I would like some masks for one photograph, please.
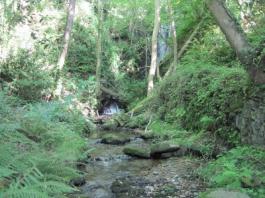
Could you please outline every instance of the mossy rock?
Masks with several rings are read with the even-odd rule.
[[[135,157],[147,159],[150,158],[150,149],[148,148],[142,148],[130,146],[131,147],[125,147],[123,150],[123,152],[127,155]]]
[[[160,142],[162,143],[153,144],[151,147],[151,156],[154,156],[159,155],[165,153],[175,152],[179,150],[180,148],[180,146],[179,145],[171,144],[167,142]]]
[[[206,195],[205,198],[226,198],[224,197],[229,198],[250,198],[249,196],[243,193],[234,191],[230,191],[222,189],[218,189],[218,190],[213,191]]]
[[[114,134],[108,133],[110,134],[105,134],[102,138],[101,143],[108,144],[116,145],[120,145],[124,144],[128,142],[130,142],[130,137],[129,137],[124,134],[125,135],[121,134]]]
[[[146,132],[141,132],[140,134],[140,138],[145,139],[143,140],[148,140],[157,138],[157,134],[156,136],[155,134],[151,132],[148,132],[144,133]]]

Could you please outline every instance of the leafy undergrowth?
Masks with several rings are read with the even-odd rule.
[[[240,110],[243,104],[246,93],[249,86],[249,81],[246,73],[243,69],[237,68],[230,68],[206,64],[201,62],[183,65],[179,66],[175,74],[164,80],[155,91],[153,97],[150,99],[146,108],[150,109],[158,118],[166,122],[181,126],[183,128],[190,131],[208,131],[217,134],[228,142],[234,143],[238,143],[237,132],[234,122],[236,115]]]
[[[216,160],[211,162],[205,167],[203,167],[198,171],[200,176],[206,180],[211,188],[225,188],[233,190],[237,190],[248,193],[252,197],[259,198],[263,198],[265,195],[265,150],[257,148],[245,146],[243,147],[237,147],[233,149],[221,156]]]
[[[0,126],[0,197],[7,198],[28,197],[26,198],[59,197],[65,197],[67,193],[75,191],[73,187],[69,186],[69,182],[72,178],[77,177],[81,174],[76,170],[75,161],[83,157],[84,151],[86,148],[86,143],[82,135],[87,130],[87,122],[78,112],[59,102],[44,103],[40,103],[25,105],[19,105],[20,100],[0,93],[0,115],[1,119]]]

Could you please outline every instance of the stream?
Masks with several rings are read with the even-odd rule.
[[[82,170],[85,174],[86,183],[79,188],[81,192],[73,197],[102,198],[127,198],[141,197],[146,198],[150,197],[158,198],[167,197],[194,198],[199,197],[199,192],[204,191],[204,186],[202,182],[193,175],[194,171],[201,163],[199,159],[194,159],[190,157],[173,157],[166,159],[155,160],[153,159],[140,159],[128,156],[123,153],[123,147],[130,145],[140,147],[144,147],[151,143],[140,138],[135,133],[124,130],[125,131],[113,132],[100,131],[91,135],[89,138],[89,146],[93,149],[90,153],[90,157],[82,168]],[[123,145],[114,145],[101,143],[102,136],[107,133],[118,134],[123,133],[130,137],[130,142]]]

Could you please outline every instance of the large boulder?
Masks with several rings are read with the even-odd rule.
[[[236,125],[240,131],[241,135],[241,138],[242,142],[254,145],[263,146],[265,145],[265,91],[264,89],[262,90],[256,91],[248,100],[245,104],[241,112],[237,117],[236,121]]]
[[[125,147],[123,150],[123,152],[127,155],[134,157],[142,158],[146,159],[150,158],[150,149],[148,148],[142,148],[134,146],[135,147],[131,146],[129,147]]]
[[[130,137],[129,137],[124,134],[116,134],[108,133],[110,134],[105,134],[102,138],[101,143],[108,144],[117,145],[121,145],[126,143],[130,141]]]

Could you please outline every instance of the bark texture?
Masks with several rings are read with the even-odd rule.
[[[102,0],[98,0],[98,27],[97,44],[97,48],[96,55],[97,59],[96,72],[96,94],[99,99],[101,92],[101,85],[100,81],[101,77],[101,66],[102,58],[101,60],[102,54],[102,36],[103,14],[103,5],[101,1]]]
[[[169,8],[171,24],[171,29],[173,41],[173,66],[172,71],[175,71],[176,69],[176,68],[178,61],[178,51],[177,38],[176,29],[176,25],[174,17],[174,13],[173,8],[172,1],[170,1]]]
[[[207,4],[215,19],[232,47],[236,52],[239,59],[243,65],[245,65],[247,71],[250,77],[255,84],[265,84],[265,75],[263,70],[265,62],[265,57],[261,53],[264,48],[263,42],[258,48],[254,49],[247,40],[241,28],[226,7],[223,0],[209,0]],[[237,117],[236,121],[236,125],[240,131],[241,139],[244,143],[248,143],[254,145],[264,146],[265,142],[265,132],[264,134],[265,126],[265,109],[264,104],[265,100],[264,89],[258,89],[263,86],[254,86],[251,90],[258,88],[257,90],[250,94],[241,112]]]
[[[219,26],[226,37],[227,40],[235,51],[241,63],[245,65],[246,69],[254,83],[259,84],[265,84],[265,75],[264,71],[259,67],[262,66],[255,63],[255,58],[257,58],[257,54],[255,49],[251,46],[246,37],[242,29],[235,19],[226,7],[223,0],[207,0],[207,5],[214,17]]]
[[[152,37],[152,49],[151,60],[151,64],[148,77],[148,94],[149,96],[154,87],[154,77],[156,72],[157,64],[157,40],[159,31],[160,23],[160,0],[155,0],[155,15],[153,32]]]

